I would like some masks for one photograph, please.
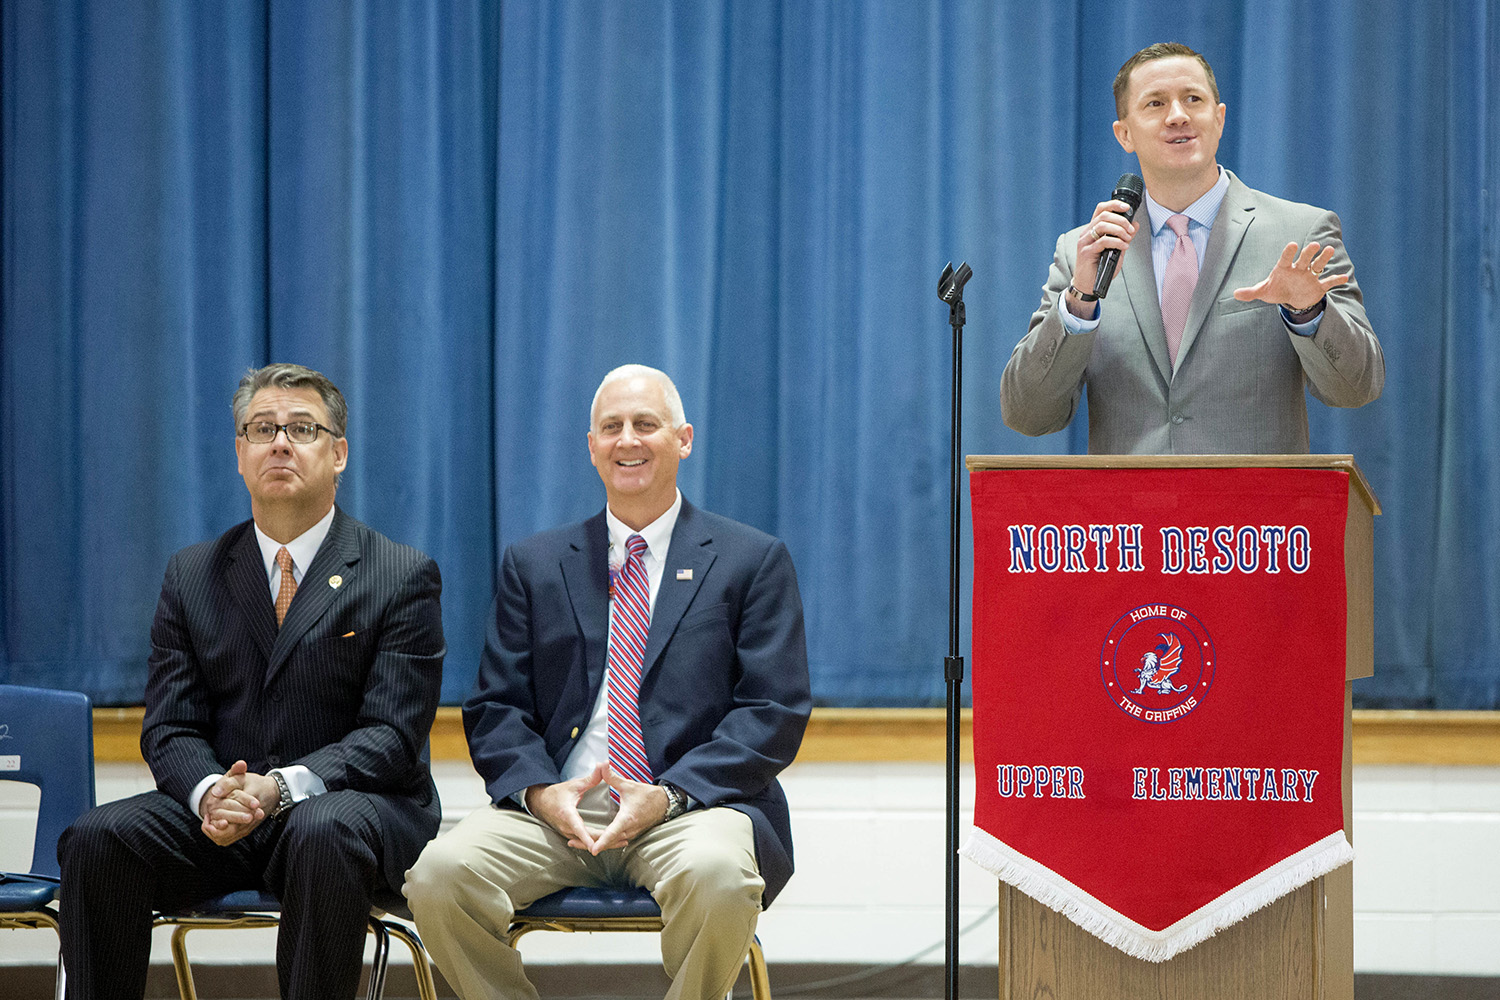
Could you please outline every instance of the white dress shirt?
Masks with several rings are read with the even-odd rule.
[[[329,532],[335,511],[331,506],[326,515],[305,532],[284,545],[293,560],[292,579],[300,587],[305,573]],[[279,773],[286,782],[294,802],[299,802],[313,795],[325,793],[327,789],[322,779],[304,765],[295,764],[271,770]],[[263,559],[273,605],[279,595],[282,575],[276,557],[283,544],[266,535],[256,523],[254,530]],[[202,798],[215,781],[224,776],[220,773],[207,776],[196,785],[190,797],[197,814],[201,816]],[[269,814],[272,803],[261,803]]]
[[[672,505],[654,521],[638,531],[632,529],[606,508],[609,544],[609,561],[612,568],[622,566],[627,554],[626,543],[631,535],[640,534],[648,547],[643,559],[649,578],[649,606],[653,612],[666,564],[666,556],[683,500],[679,490]],[[587,776],[598,764],[608,760],[608,696],[610,672],[607,659],[604,677],[590,718],[564,763],[561,776],[564,781]],[[586,792],[579,804],[579,813],[592,822],[607,822],[619,808],[608,796],[608,787],[602,783]],[[518,796],[524,809],[524,791]],[[612,620],[614,609],[611,601],[610,614]]]

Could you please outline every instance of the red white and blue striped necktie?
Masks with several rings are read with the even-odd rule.
[[[639,534],[632,534],[626,542],[627,558],[614,577],[607,663],[609,675],[607,717],[609,762],[615,772],[637,782],[651,783],[653,779],[642,736],[638,704],[638,697],[650,620],[649,577],[644,561],[647,544]],[[618,794],[611,788],[611,798],[618,802]]]

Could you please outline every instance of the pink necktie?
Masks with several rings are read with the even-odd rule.
[[[298,588],[293,576],[293,561],[289,552],[285,547],[281,547],[274,559],[281,570],[281,580],[275,604],[275,611],[278,628],[282,625],[290,604]]]
[[[1161,307],[1170,359],[1174,367],[1182,340],[1185,324],[1199,272],[1197,254],[1188,234],[1189,218],[1183,214],[1174,214],[1166,222],[1178,238],[1166,266],[1162,292]]]
[[[613,770],[631,780],[650,783],[653,779],[643,742],[638,707],[638,694],[650,621],[649,578],[643,557],[648,545],[640,535],[631,535],[626,542],[627,558],[615,577],[607,661],[609,674],[607,716],[609,762]],[[611,797],[618,801],[618,795],[611,788]]]

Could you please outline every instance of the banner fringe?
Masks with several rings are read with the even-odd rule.
[[[1165,962],[1298,888],[1353,860],[1355,854],[1342,831],[1337,831],[1247,880],[1166,929],[1155,932],[1115,911],[1044,866],[1024,856],[984,831],[975,828],[959,853],[1022,892],[1059,913],[1111,946],[1143,961]]]

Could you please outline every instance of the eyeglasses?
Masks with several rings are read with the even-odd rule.
[[[310,444],[316,441],[319,431],[327,432],[335,438],[339,436],[332,430],[318,423],[309,421],[299,421],[286,424],[279,424],[269,421],[256,421],[245,424],[242,428],[241,434],[251,443],[264,444],[272,442],[280,431],[285,431],[288,441],[297,444]]]

